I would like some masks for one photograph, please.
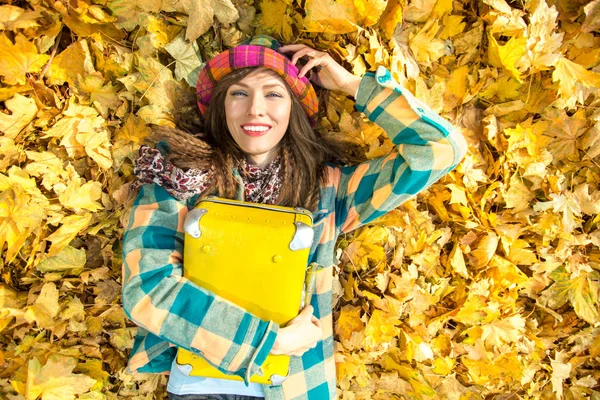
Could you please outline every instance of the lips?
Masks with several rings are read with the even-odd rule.
[[[271,128],[271,126],[266,124],[245,124],[241,126],[242,130],[248,135],[251,136],[261,136],[267,133]]]

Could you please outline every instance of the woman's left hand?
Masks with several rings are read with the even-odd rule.
[[[303,57],[309,60],[300,68],[299,77],[305,76],[308,72],[312,70],[310,77],[311,81],[318,85],[330,90],[339,90],[344,92],[351,96],[355,96],[358,90],[360,84],[361,78],[352,74],[335,61],[328,53],[319,51],[302,44],[293,44],[280,47],[278,50],[292,56],[291,61],[294,65]]]

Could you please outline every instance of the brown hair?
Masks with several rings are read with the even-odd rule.
[[[214,174],[212,185],[203,195],[215,193],[220,197],[234,198],[238,187],[233,171],[240,165],[245,155],[228,131],[226,119],[223,114],[225,98],[229,87],[258,68],[244,68],[233,72],[220,80],[215,87],[210,104],[207,111],[202,134],[190,121],[196,120],[200,112],[189,104],[179,107],[175,116],[179,129],[161,127],[155,128],[153,136],[157,139],[166,141],[170,148],[168,159],[175,165],[181,168],[195,168],[203,170],[211,169]],[[288,128],[280,144],[280,155],[282,159],[283,173],[282,185],[277,204],[287,206],[299,206],[311,210],[316,209],[319,197],[319,184],[327,179],[325,162],[335,160],[343,160],[346,154],[342,144],[327,140],[319,136],[312,127],[300,103],[286,84],[287,89],[292,99],[291,114]],[[196,133],[190,134],[180,129],[185,129]],[[262,69],[277,76],[273,71]],[[195,112],[195,116],[190,116],[190,112]]]

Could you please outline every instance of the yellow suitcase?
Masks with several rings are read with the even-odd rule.
[[[314,238],[311,213],[304,209],[260,204],[216,198],[207,198],[199,203],[194,209],[189,211],[184,224],[185,235],[184,248],[184,276],[199,285],[236,304],[264,320],[271,320],[283,326],[298,315],[301,305],[309,252]],[[239,376],[224,374],[210,364],[203,358],[181,348],[178,350],[177,363],[186,366],[191,375],[215,378],[242,380]],[[280,385],[288,375],[289,357],[269,355],[262,367],[263,376],[254,375],[250,381],[263,384]]]

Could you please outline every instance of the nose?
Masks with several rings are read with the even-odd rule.
[[[265,100],[263,96],[258,94],[253,94],[255,95],[250,96],[247,114],[250,116],[264,116],[266,112],[266,105]]]

